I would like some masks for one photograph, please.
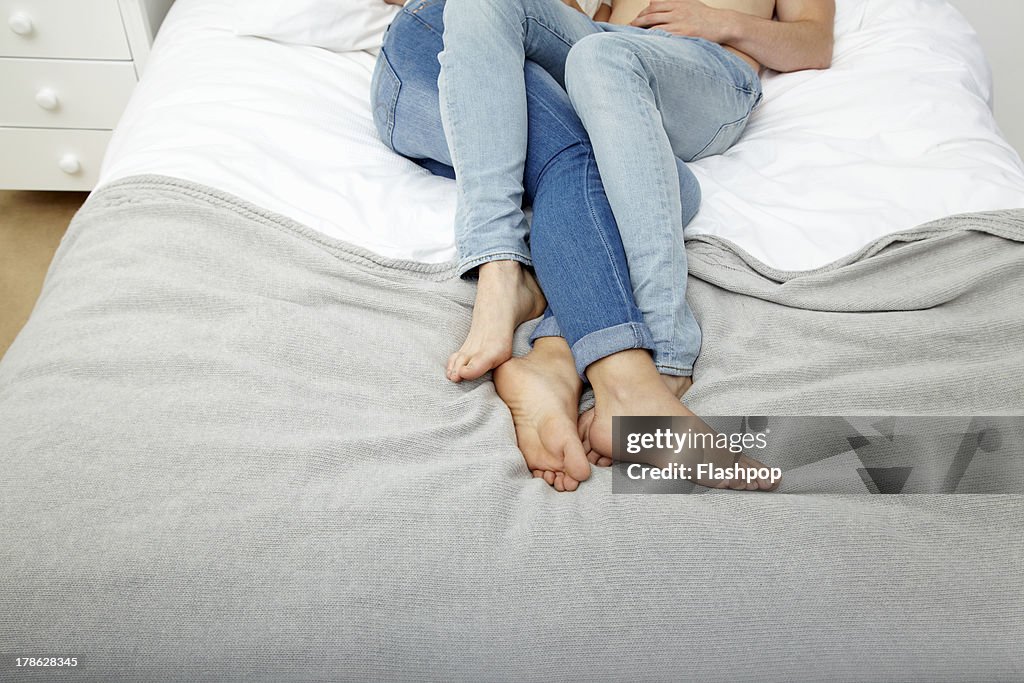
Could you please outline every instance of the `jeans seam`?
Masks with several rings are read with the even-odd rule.
[[[391,64],[384,48],[382,46],[379,57],[384,61],[384,70],[388,72],[393,80],[395,85],[393,93],[388,104],[386,130],[386,139],[383,140],[389,149],[394,151],[394,131],[396,123],[397,113],[397,103],[399,98],[402,85],[401,80],[396,71]]]
[[[614,272],[614,277],[619,293],[626,305],[627,311],[631,302],[636,308],[635,296],[632,290],[632,283],[627,292],[618,272]],[[599,222],[596,210],[589,192],[586,192],[586,199],[587,209],[592,221],[592,225]],[[599,230],[595,230],[610,261],[614,261],[611,248],[604,234]],[[592,151],[587,149],[585,172],[587,177],[589,177],[592,167],[596,165],[596,160]],[[611,211],[612,215],[614,220],[614,211]],[[617,220],[616,222],[616,230],[618,230]],[[598,168],[598,175],[600,178],[600,173]],[[627,270],[628,268],[628,258],[627,260]]]
[[[573,144],[566,147],[552,158],[556,157],[566,150],[577,144],[589,143],[589,140],[585,140],[579,136],[569,127],[562,123],[561,118],[555,115],[557,111],[550,107],[546,101],[542,99],[536,99],[535,101],[547,111],[552,114],[552,118],[557,119],[564,130],[570,134],[574,140]]]
[[[453,125],[446,125],[445,112],[451,117],[455,117],[457,109],[453,106],[449,89],[440,87],[441,80],[445,77],[445,69],[443,64],[439,76],[439,85],[438,89],[439,103],[444,103],[440,108],[440,116],[442,123],[442,127],[447,138],[449,129],[455,128],[455,122],[451,118],[447,123]],[[454,232],[457,253],[461,256],[465,251],[464,247],[465,241],[458,226],[461,212],[457,202],[455,217],[456,228]],[[449,153],[452,163],[452,167],[457,169],[460,165],[457,159],[456,148],[449,143]],[[464,267],[461,257],[458,268],[460,276],[464,274],[475,266]],[[438,60],[444,53],[444,46],[438,56]]]
[[[729,80],[711,71],[697,67],[691,63],[668,59],[661,58],[655,55],[647,54],[640,54],[640,51],[633,47],[635,45],[642,45],[642,43],[629,43],[627,40],[627,44],[633,49],[629,50],[641,61],[655,62],[672,67],[674,69],[684,69],[693,74],[698,74],[749,95],[753,95],[754,91],[746,87],[737,85],[734,81]],[[626,34],[617,34],[613,33],[609,35],[628,35]]]
[[[729,123],[723,124],[711,139],[690,161],[694,161],[699,160],[702,156],[719,138],[724,130],[745,122],[749,119],[752,111],[752,106],[751,110],[739,119]]]
[[[436,30],[438,29],[418,15],[420,11],[440,2],[440,0],[428,0],[411,10],[407,8],[403,9],[403,14],[417,21],[423,27],[438,37],[443,37],[443,32]]]
[[[704,146],[693,156],[685,161],[691,162],[700,158],[702,154],[710,148],[719,137],[722,131],[729,127],[742,123],[750,117],[754,104],[749,102],[750,98],[754,95],[754,91],[738,86],[734,83],[722,78],[715,74],[688,63],[681,63],[644,54],[633,45],[629,45],[631,55],[643,66],[647,63],[658,63],[687,71],[693,74],[703,76],[732,88],[736,91],[742,93],[748,97],[746,112],[739,118],[731,122],[722,124],[716,132]],[[644,68],[649,73],[653,70]]]
[[[542,18],[533,16],[524,11],[523,19],[521,23],[521,27],[523,32],[524,44],[524,52],[529,32],[529,23],[535,23],[541,28],[545,29],[553,36],[565,44],[570,49],[574,44],[545,22]]]
[[[676,305],[677,301],[677,288],[674,286],[677,280],[678,272],[678,259],[673,259],[670,282],[673,285],[669,287],[671,300],[671,320],[675,319],[676,312],[680,307]],[[645,83],[654,98],[654,104],[656,108],[660,109],[657,94],[649,79],[638,79],[632,80],[634,87],[634,94],[638,101],[640,101],[642,93],[640,89],[640,82]],[[648,71],[645,66],[642,57],[633,50],[629,51],[635,63],[634,69],[638,67],[646,72]],[[675,352],[674,335],[670,334],[665,343],[667,346],[666,352],[675,357]],[[664,197],[667,190],[664,182],[664,178],[656,175],[657,179],[659,192],[659,196]],[[662,211],[669,221],[673,219],[670,217],[671,211],[666,210],[666,207],[662,206]],[[675,188],[678,193],[678,177]],[[655,346],[659,342],[655,337]],[[638,75],[642,75],[642,72],[638,71]],[[647,324],[646,317],[644,317],[645,324]],[[673,171],[677,172],[673,165]],[[643,308],[641,312],[643,315]]]
[[[440,3],[444,0],[421,0],[413,9],[407,6],[403,8],[403,12],[414,15],[425,9]]]
[[[679,376],[692,376],[693,370],[693,366],[684,367],[663,363],[654,363],[661,374],[672,374],[660,371],[664,370],[668,370],[686,374],[676,375]]]

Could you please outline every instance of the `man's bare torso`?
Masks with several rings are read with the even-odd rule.
[[[752,15],[765,19],[772,19],[775,9],[776,0],[702,0],[703,4],[714,8],[727,9]],[[610,23],[621,24],[629,24],[650,4],[650,0],[613,0],[613,5]],[[746,61],[756,72],[760,71],[761,65],[749,55],[729,46],[724,47]]]

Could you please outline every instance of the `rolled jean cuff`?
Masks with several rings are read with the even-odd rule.
[[[663,349],[654,348],[653,361],[660,374],[673,376],[692,377],[694,365],[699,353],[701,336],[698,330],[697,335],[681,335],[681,339],[667,352]],[[689,348],[679,349],[680,345]]]
[[[686,365],[661,363],[655,360],[655,365],[659,373],[665,375],[684,377],[692,377],[693,373],[693,364]]]
[[[460,259],[458,267],[458,276],[465,277],[472,271],[485,263],[494,261],[507,260],[516,261],[528,267],[532,267],[532,260],[528,254],[518,251],[503,251],[479,256]]]
[[[540,323],[535,328],[530,337],[529,342],[532,346],[537,339],[545,337],[564,337],[564,334],[562,333],[555,317],[552,315],[542,319]]]
[[[633,349],[643,349],[654,351],[654,341],[653,336],[647,326],[641,323],[624,323],[615,326],[599,330],[586,335],[576,342],[571,348],[579,376],[586,382],[585,370],[590,364],[621,351]]]

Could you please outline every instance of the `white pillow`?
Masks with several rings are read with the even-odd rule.
[[[858,30],[862,28],[868,4],[868,0],[836,0],[836,8],[834,32],[836,39]]]
[[[377,51],[381,46],[384,32],[401,8],[381,0],[292,0],[288,2],[276,2],[272,0],[235,0],[235,34],[257,36],[288,44],[316,46],[338,52],[365,50]],[[836,35],[840,36],[858,29],[863,21],[867,0],[837,0]]]
[[[257,36],[289,44],[315,46],[338,52],[379,49],[386,29],[401,8],[379,0],[290,0],[286,3],[275,0],[235,0],[235,34]]]

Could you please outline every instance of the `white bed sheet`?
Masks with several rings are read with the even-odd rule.
[[[991,113],[990,74],[978,41],[964,19],[942,0],[838,0],[836,60],[829,71],[766,75],[764,99],[741,142],[726,154],[693,164],[704,190],[704,203],[686,234],[712,234],[730,240],[769,266],[788,271],[810,270],[842,258],[880,237],[952,213],[1024,206],[1024,164],[999,133]],[[296,220],[320,232],[390,257],[438,263],[453,258],[454,185],[391,153],[376,139],[369,106],[369,84],[375,58],[367,53],[337,53],[233,35],[232,0],[177,0],[163,27],[142,80],[114,136],[103,167],[100,184],[137,174],[163,174],[209,185]]]
[[[140,82],[114,134],[101,171],[100,185],[137,174],[161,174],[208,185],[290,218],[334,238],[345,240],[389,257],[441,263],[455,256],[452,228],[455,200],[452,181],[435,177],[387,149],[376,137],[369,104],[369,87],[375,58],[366,52],[336,53],[313,47],[290,46],[263,39],[233,34],[233,0],[177,0],[166,18]]]

